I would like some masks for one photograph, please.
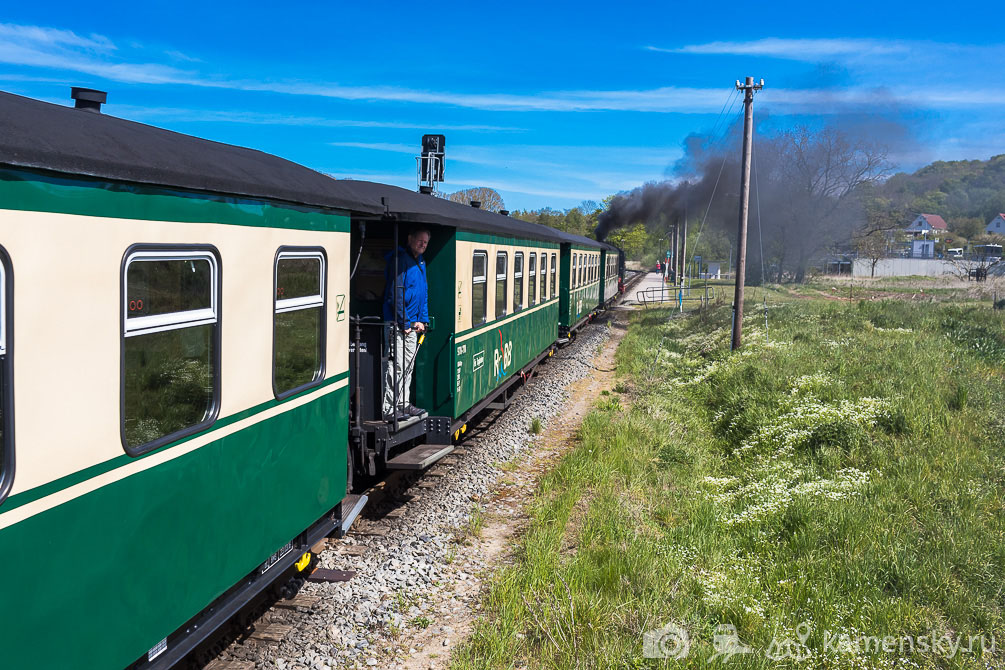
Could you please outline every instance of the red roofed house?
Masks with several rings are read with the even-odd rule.
[[[1005,235],[1005,213],[999,213],[996,217],[991,220],[986,227],[985,232],[988,234],[1001,235]]]
[[[933,235],[947,232],[947,225],[945,221],[941,216],[932,214],[919,214],[917,218],[906,228],[906,232],[916,235]]]

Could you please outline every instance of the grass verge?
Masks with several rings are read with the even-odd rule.
[[[730,666],[748,668],[1001,667],[1005,645],[1003,578],[1005,571],[1005,316],[985,305],[778,298],[769,305],[770,342],[763,328],[748,327],[743,351],[728,352],[729,307],[717,308],[699,318],[652,310],[638,314],[616,357],[633,393],[625,404],[606,394],[584,421],[577,446],[545,476],[529,507],[530,525],[515,551],[515,563],[497,573],[485,599],[486,616],[452,660],[453,668],[621,668]],[[682,651],[686,637],[688,655],[680,660],[647,658],[653,653]]]

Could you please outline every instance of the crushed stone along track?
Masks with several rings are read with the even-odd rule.
[[[535,375],[506,410],[492,412],[472,427],[456,451],[425,473],[393,476],[371,489],[371,501],[346,538],[328,541],[316,560],[320,568],[354,572],[356,576],[345,582],[305,584],[295,599],[265,604],[239,636],[232,636],[225,648],[202,668],[206,670],[247,670],[254,669],[319,670],[347,667],[397,668],[413,650],[403,647],[402,630],[432,627],[446,657],[455,638],[451,621],[477,606],[478,589],[471,586],[487,565],[464,546],[471,527],[478,524],[496,481],[504,474],[503,464],[534,448],[540,438],[528,430],[534,417],[546,421],[560,412],[568,397],[567,386],[594,373],[593,359],[609,334],[604,316],[583,331],[554,360],[538,367]]]

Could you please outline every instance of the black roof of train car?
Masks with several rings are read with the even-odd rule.
[[[256,198],[267,198],[305,205],[344,209],[364,215],[379,215],[387,211],[404,223],[432,223],[492,234],[615,249],[606,243],[394,186],[367,181],[338,180],[288,160],[261,151],[203,139],[99,113],[45,102],[0,91],[0,165],[33,169],[112,180]]]
[[[617,249],[608,244],[545,226],[440,198],[380,183],[363,181],[349,181],[356,186],[356,193],[365,194],[374,202],[386,204],[388,212],[403,223],[424,224],[438,224],[483,233],[564,243],[571,243],[600,248]]]
[[[97,178],[239,196],[274,199],[299,204],[374,213],[383,210],[355,192],[352,181],[337,181],[301,165],[264,152],[203,139],[103,114],[44,102],[0,91],[0,164]]]

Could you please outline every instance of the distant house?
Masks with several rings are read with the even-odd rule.
[[[917,218],[906,228],[906,232],[910,233],[916,236],[925,235],[935,235],[946,232],[948,228],[946,222],[941,216],[932,214],[919,214]]]
[[[1005,236],[1005,213],[1000,213],[990,221],[986,227],[985,232],[988,234],[1001,235]]]

